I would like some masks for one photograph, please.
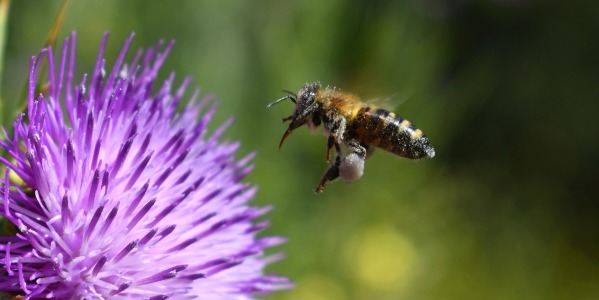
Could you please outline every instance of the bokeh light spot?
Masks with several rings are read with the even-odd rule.
[[[391,226],[378,225],[369,227],[350,238],[345,247],[345,254],[346,262],[353,277],[360,283],[371,289],[382,291],[398,290],[403,288],[410,279],[416,260],[416,253],[412,242],[405,236],[395,230]]]

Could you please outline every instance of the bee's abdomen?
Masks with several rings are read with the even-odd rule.
[[[435,154],[434,148],[430,145],[428,138],[424,135],[422,131],[409,121],[393,113],[383,109],[378,109],[370,107],[365,107],[360,110],[348,129],[349,138],[355,139],[364,144],[378,147],[403,157],[414,159],[433,157]]]

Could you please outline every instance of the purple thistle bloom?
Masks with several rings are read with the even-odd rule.
[[[190,81],[187,77],[175,92],[170,92],[175,78],[173,73],[156,91],[156,76],[173,43],[138,53],[130,65],[122,64],[133,35],[128,38],[110,73],[106,74],[103,56],[107,35],[103,39],[93,73],[73,86],[75,37],[73,33],[65,42],[56,70],[52,50],[44,49],[31,63],[27,112],[14,121],[14,135],[0,142],[10,157],[0,157],[6,169],[0,180],[0,215],[19,227],[19,234],[0,237],[0,291],[29,298],[84,299],[191,299],[250,299],[257,294],[291,287],[287,279],[263,274],[263,267],[280,256],[264,256],[264,249],[281,243],[284,239],[276,237],[256,238],[256,233],[267,226],[267,222],[255,223],[256,218],[265,214],[270,209],[248,206],[247,202],[254,196],[256,188],[239,181],[251,171],[251,154],[236,162],[233,155],[239,143],[219,143],[218,139],[230,122],[207,135],[206,127],[216,109],[213,104],[197,119],[209,98],[198,100],[199,92],[195,92],[181,113],[176,110]],[[44,94],[35,95],[37,76],[44,56],[49,66],[49,86]],[[10,172],[14,172],[21,180],[9,179]]]

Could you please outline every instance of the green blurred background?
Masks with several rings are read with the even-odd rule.
[[[235,114],[236,121],[225,138],[242,142],[241,154],[256,150],[255,170],[247,180],[261,187],[254,203],[275,205],[268,217],[273,223],[266,233],[289,237],[289,242],[275,250],[284,251],[288,258],[269,267],[269,271],[289,276],[298,284],[294,290],[272,294],[269,299],[295,300],[392,299],[599,299],[599,204],[597,200],[599,133],[596,118],[599,112],[599,6],[596,1],[497,0],[493,1],[392,0],[364,1],[176,1],[73,1],[59,39],[75,29],[78,33],[78,75],[91,70],[103,31],[111,31],[107,57],[110,65],[127,34],[136,32],[134,47],[153,45],[160,38],[178,41],[161,75],[175,69],[178,75],[191,75],[203,92],[216,95],[221,104],[214,125]],[[280,89],[298,90],[306,81],[318,81],[371,98],[384,98],[397,113],[420,125],[437,149],[436,158],[416,163],[379,151],[367,162],[364,178],[352,184],[333,183],[320,196],[311,192],[327,166],[324,160],[326,139],[321,135],[310,135],[306,129],[295,131],[279,154],[276,147],[285,128],[279,119],[291,113],[292,103],[282,103],[268,111],[264,105],[284,95]],[[63,1],[12,1],[8,30],[2,95],[4,100],[16,99],[27,77],[29,57],[40,49]]]

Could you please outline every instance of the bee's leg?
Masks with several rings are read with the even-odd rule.
[[[345,132],[346,124],[346,120],[343,118],[337,118],[331,120],[327,118],[328,121],[323,122],[325,123],[328,131],[328,137],[327,146],[326,159],[327,163],[330,162],[330,150],[333,146],[337,142],[336,149],[340,148],[338,144],[342,139]],[[340,150],[337,149],[337,153],[340,153]]]
[[[339,177],[339,169],[341,162],[341,151],[340,147],[338,143],[334,143],[335,148],[336,152],[336,156],[335,161],[329,168],[322,177],[318,185],[315,189],[315,193],[320,193],[324,191],[324,186],[328,181],[332,181]]]
[[[326,158],[326,162],[329,163],[330,163],[330,151],[334,144],[335,144],[334,138],[332,135],[328,137],[327,143]]]
[[[368,159],[373,153],[375,149],[375,147],[369,145],[357,143],[356,141],[350,141],[346,143],[347,146],[350,151],[359,155],[362,155],[363,150],[365,154],[364,159]]]
[[[293,117],[291,114],[290,116],[282,118],[283,123],[292,119]]]
[[[346,122],[345,118],[339,117],[335,118],[330,121],[329,130],[329,135],[333,137],[338,144],[342,141],[343,141],[343,137],[345,133],[346,127]]]
[[[350,140],[345,142],[345,144],[348,149],[350,153],[354,153],[358,155],[360,158],[365,159],[367,155],[367,151],[372,150],[371,147],[366,147],[354,140]]]

